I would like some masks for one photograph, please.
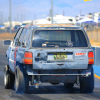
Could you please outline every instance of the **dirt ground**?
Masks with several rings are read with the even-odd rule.
[[[13,39],[15,35],[15,33],[11,34],[7,33],[3,33],[1,34],[0,35],[0,40],[4,40],[8,39],[13,40]]]
[[[100,46],[100,29],[96,29],[91,31],[86,31],[89,38],[90,42],[92,46]]]
[[[86,31],[88,36],[90,40],[91,45],[94,46],[100,46],[100,29],[98,30],[93,30],[92,32],[90,31]],[[8,39],[13,40],[14,36],[15,36],[15,32],[14,34],[5,33],[1,33],[3,34],[0,34],[0,40],[4,40]]]

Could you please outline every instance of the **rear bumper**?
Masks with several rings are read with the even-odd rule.
[[[91,72],[89,72],[78,74],[35,74],[31,72],[28,72],[27,70],[27,74],[30,75],[34,75],[43,76],[47,75],[54,76],[69,76],[67,75],[74,76],[78,76],[76,75],[83,76],[87,76],[87,78],[90,74],[91,76]]]
[[[37,77],[40,82],[44,82],[57,83],[66,83],[64,82],[71,83],[77,83],[77,79],[79,82],[78,78],[79,80],[79,77],[84,77],[82,76],[87,77],[88,77],[92,74],[91,73],[90,71],[83,71],[80,73],[67,73],[67,70],[66,73],[68,74],[62,74],[64,73],[60,74],[61,73],[55,74],[54,73],[52,74],[53,73],[49,74],[51,73],[45,74],[47,73],[43,74],[44,73],[40,74],[37,74],[33,72],[35,71],[31,72],[27,71],[27,74],[34,77],[34,76]],[[52,70],[52,72],[53,72],[53,71]]]
[[[36,70],[32,69],[32,65],[29,69],[29,66],[26,71],[27,71],[27,74],[31,77],[39,78],[37,79],[41,82],[59,83],[65,83],[63,82],[72,83],[76,83],[74,82],[78,83],[79,79],[79,77],[89,77],[91,74],[91,69],[90,68],[83,70],[75,70],[63,69],[49,70]]]
[[[78,70],[67,70],[69,69],[65,70],[67,69],[63,70],[58,70],[60,69],[54,70],[34,70],[30,68],[27,69],[27,74],[30,75],[44,76],[70,76],[68,75],[73,76],[78,76],[76,75],[83,76],[87,76],[91,75],[91,70],[80,70],[82,71]]]

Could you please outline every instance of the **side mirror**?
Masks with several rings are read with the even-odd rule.
[[[4,40],[3,45],[4,46],[9,46],[11,44],[11,40]]]

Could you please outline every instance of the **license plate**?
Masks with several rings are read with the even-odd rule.
[[[67,53],[54,53],[53,56],[54,60],[67,60]]]

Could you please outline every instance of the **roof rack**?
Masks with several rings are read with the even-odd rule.
[[[38,27],[77,27],[77,26],[70,24],[32,24]]]

